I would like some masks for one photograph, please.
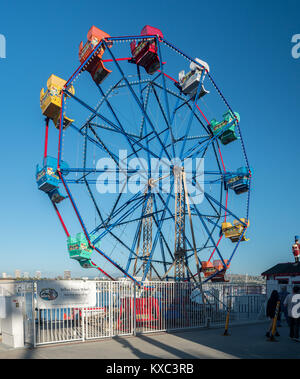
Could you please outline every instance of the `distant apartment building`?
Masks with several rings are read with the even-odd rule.
[[[17,269],[15,271],[15,278],[21,278],[21,270]]]
[[[64,273],[64,279],[67,280],[71,279],[71,271],[69,270],[65,270]]]
[[[35,274],[35,278],[39,280],[39,278],[40,280],[42,275],[40,271],[36,271]]]
[[[29,279],[29,273],[28,272],[24,272],[23,277],[25,279]]]
[[[2,274],[2,278],[5,279],[7,278],[7,275],[4,271]]]

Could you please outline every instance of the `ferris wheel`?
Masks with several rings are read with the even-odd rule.
[[[53,74],[48,80],[46,90],[42,90],[40,96],[41,109],[45,119],[44,162],[36,168],[37,187],[48,195],[67,236],[68,253],[71,259],[78,261],[82,268],[96,268],[111,280],[122,274],[134,281],[154,280],[196,281],[224,281],[226,272],[241,242],[248,241],[245,234],[249,224],[249,209],[251,172],[240,127],[240,115],[232,109],[212,77],[210,66],[201,58],[191,58],[165,39],[160,29],[146,25],[139,36],[112,37],[94,26],[89,30],[86,43],[81,42],[79,49],[80,64],[67,82]],[[50,119],[55,127],[50,127]]]

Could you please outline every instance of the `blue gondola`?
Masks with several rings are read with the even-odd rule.
[[[61,202],[65,197],[60,194],[59,189],[59,184],[60,180],[59,176],[57,172],[57,159],[49,156],[47,156],[42,167],[38,163],[36,170],[36,179],[39,190],[40,190],[48,194],[52,202],[57,203]],[[64,169],[68,168],[68,166],[65,162],[61,162],[61,168]]]
[[[61,195],[59,191],[59,189],[55,189],[48,193],[48,195],[49,197],[52,202],[57,204],[64,200],[66,197]]]
[[[232,189],[237,194],[248,192],[250,185],[250,173],[247,167],[242,167],[238,169],[236,173],[231,173],[225,174],[224,181],[225,179],[225,189]]]

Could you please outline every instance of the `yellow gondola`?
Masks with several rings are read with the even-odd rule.
[[[238,242],[242,234],[243,234],[241,241],[246,241],[250,240],[245,237],[245,235],[244,230],[248,228],[250,224],[249,220],[244,219],[246,218],[242,218],[239,220],[234,220],[233,222],[233,226],[230,222],[226,222],[222,223],[222,233],[224,234],[225,238],[229,238],[232,242]]]
[[[47,88],[46,93],[43,87],[41,90],[40,95],[40,106],[43,114],[47,117],[52,120],[56,128],[59,128],[59,122],[61,110],[61,92],[65,85],[66,81],[52,74],[49,78],[47,82]],[[63,129],[66,129],[74,120],[70,119],[64,115]],[[68,90],[70,93],[75,94],[74,86],[70,86]]]

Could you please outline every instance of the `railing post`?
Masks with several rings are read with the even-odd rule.
[[[206,328],[209,329],[211,325],[211,319],[212,318],[208,317],[206,319]]]
[[[248,294],[247,293],[248,303],[248,320],[250,320],[250,298]]]
[[[82,316],[81,315],[82,321],[81,319],[82,327],[82,340],[84,343],[85,339],[85,308],[82,308],[81,314]],[[80,307],[78,311],[79,312],[78,316],[80,317]]]
[[[34,297],[35,291],[35,283],[33,280],[32,285],[32,319],[33,337],[33,347],[36,348],[36,332],[35,311],[35,295]]]
[[[113,311],[112,306],[113,308],[112,297],[112,282],[110,281],[108,282],[109,292],[108,300],[109,308],[109,337],[112,337],[113,335],[113,321],[112,319],[113,315]]]
[[[134,282],[134,296],[133,301],[134,299],[133,304],[133,335],[136,336],[136,282]]]
[[[229,322],[231,309],[231,298],[228,298],[227,307],[227,312],[225,324],[224,336],[229,336],[228,330],[229,326]]]

